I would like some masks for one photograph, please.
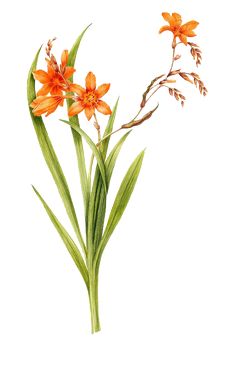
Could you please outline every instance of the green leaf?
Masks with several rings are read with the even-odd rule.
[[[32,112],[30,106],[29,108],[30,114],[39,143],[45,160],[55,182],[65,207],[67,213],[78,239],[83,250],[86,255],[86,249],[81,233],[76,214],[69,189],[67,182],[48,134],[42,118],[34,116]],[[27,84],[27,93],[29,106],[36,96],[35,89],[35,81],[33,77],[32,72],[36,69],[38,57],[41,47],[36,55],[29,72]]]
[[[129,135],[132,131],[131,129],[130,131],[129,131],[121,137],[117,144],[114,146],[107,159],[105,163],[107,171],[107,175],[108,185],[109,185],[111,178],[116,162],[117,159],[121,149],[125,141]]]
[[[84,35],[87,30],[92,24],[89,24],[83,31],[76,40],[74,44],[69,53],[68,64],[68,66],[74,66],[77,54],[77,52],[79,48],[81,41]]]
[[[81,274],[88,289],[89,285],[89,280],[87,268],[85,264],[82,256],[78,248],[66,230],[59,221],[40,194],[34,186],[31,186],[43,205],[51,221],[55,227],[57,231],[60,236],[73,259]]]
[[[113,130],[114,123],[117,111],[118,104],[119,102],[119,98],[118,98],[114,107],[112,111],[112,113],[108,121],[108,123],[103,135],[103,138],[110,134]],[[111,136],[109,136],[108,138],[101,142],[100,146],[100,150],[105,160]]]
[[[106,195],[102,183],[99,183],[100,175],[98,181],[96,188],[96,193],[94,190],[93,193],[95,196],[94,201],[95,199],[94,206],[91,210],[93,211],[93,221],[94,219],[93,225],[94,231],[93,235],[94,247],[96,250],[102,238],[106,209]],[[111,151],[105,163],[107,171],[107,176],[108,188],[110,183],[110,182],[115,165],[119,154],[124,142],[131,132],[129,131],[121,137],[121,138]]]
[[[92,192],[90,196],[89,208],[88,217],[88,221],[87,234],[89,233],[91,237],[90,240],[90,245],[93,244],[95,250],[100,242],[102,236],[105,216],[106,208],[106,194],[103,187],[100,171],[98,165],[96,168],[93,185]],[[119,99],[118,98],[114,107],[105,130],[103,136],[104,137],[110,134],[113,130],[114,123],[117,111]],[[104,159],[106,158],[110,137],[101,142],[99,149]],[[109,168],[106,165],[107,173]]]
[[[105,230],[94,260],[94,265],[97,270],[98,268],[102,254],[106,245],[123,214],[128,203],[135,186],[141,167],[144,155],[144,151],[142,151],[136,158],[131,165],[126,174],[121,184],[115,199],[113,206],[111,210]]]
[[[79,125],[75,123],[71,123],[70,121],[66,121],[66,120],[61,119],[59,120],[69,125],[75,130],[84,138],[91,149],[93,153],[96,158],[103,182],[105,190],[107,190],[107,181],[105,165],[101,154],[96,145],[86,133],[81,129]]]
[[[71,129],[73,137],[75,147],[76,151],[78,167],[80,176],[80,182],[83,196],[85,211],[86,213],[88,206],[89,193],[85,159],[83,144],[81,136],[78,132],[73,129]],[[68,66],[74,67],[77,54],[81,41],[85,33],[91,24],[87,26],[77,39],[74,44],[69,53],[68,62]],[[79,120],[77,114],[76,116],[70,117],[69,120],[72,123],[79,125]],[[67,99],[67,105],[68,109],[74,101],[70,99]],[[73,75],[70,80],[73,82]]]

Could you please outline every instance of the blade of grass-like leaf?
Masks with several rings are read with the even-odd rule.
[[[89,24],[83,31],[76,40],[69,53],[68,64],[68,66],[74,66],[77,54],[77,52],[79,48],[81,41],[84,35],[87,30],[92,24]]]
[[[86,255],[86,248],[82,236],[76,215],[74,207],[70,193],[68,185],[63,172],[48,134],[42,118],[34,116],[32,112],[30,106],[29,108],[30,114],[41,149],[45,160],[55,182],[65,207],[67,213],[81,246]],[[27,84],[27,93],[29,106],[36,96],[35,89],[35,81],[33,77],[32,73],[36,68],[38,57],[40,50],[39,50],[36,55],[29,72]]]
[[[118,142],[113,148],[108,157],[105,163],[107,171],[107,175],[108,185],[109,185],[111,178],[116,162],[117,159],[121,149],[125,141],[129,135],[132,131],[131,129],[130,131],[123,135]]]
[[[87,219],[87,238],[90,232],[90,244],[94,242],[94,248],[96,248],[100,241],[102,235],[105,215],[106,209],[106,194],[103,187],[100,171],[97,165],[95,172],[93,184],[92,191],[90,195],[89,207]],[[113,130],[114,123],[116,115],[119,99],[118,98],[110,116],[105,130],[103,136],[104,137],[110,134]],[[106,140],[102,141],[99,147],[99,149],[105,161],[107,153],[110,137],[110,135]]]
[[[118,104],[119,102],[119,98],[118,98],[114,107],[112,111],[112,113],[108,121],[108,123],[104,132],[103,137],[105,137],[110,134],[113,130],[114,123],[117,111]],[[107,152],[110,140],[110,135],[108,138],[101,142],[100,146],[100,150],[105,160]]]
[[[123,214],[128,203],[135,186],[141,167],[144,155],[144,151],[142,151],[136,158],[131,165],[126,174],[122,182],[118,191],[113,205],[111,210],[105,230],[94,259],[94,267],[98,270],[99,265],[102,254],[106,245]]]
[[[75,147],[76,151],[78,167],[80,176],[80,180],[83,197],[84,202],[85,212],[87,212],[89,195],[86,167],[83,144],[81,135],[73,129],[71,129],[73,137]],[[81,41],[85,33],[91,24],[87,26],[77,39],[74,44],[69,53],[68,62],[68,66],[74,67],[77,54]],[[70,122],[75,123],[79,125],[79,120],[77,115],[69,118]],[[68,109],[74,101],[70,99],[67,99],[67,103]],[[73,76],[69,79],[73,82]]]
[[[34,186],[31,186],[43,205],[49,217],[52,222],[70,254],[79,270],[82,276],[87,287],[88,289],[89,285],[89,281],[87,268],[85,264],[81,254],[78,248],[66,230],[49,207],[45,201],[37,190]]]
[[[106,195],[102,183],[98,182],[96,187],[97,191],[94,190],[93,193],[95,195],[94,199],[95,201],[93,209],[93,217],[94,223],[93,221],[94,234],[93,232],[94,249],[97,249],[102,237],[103,230],[106,210]],[[105,163],[107,171],[107,176],[108,188],[110,182],[115,165],[119,154],[124,142],[131,132],[129,131],[121,137],[121,138],[111,151]]]
[[[101,175],[104,185],[105,190],[107,190],[107,181],[105,165],[101,154],[96,145],[88,135],[81,129],[79,125],[75,123],[71,123],[70,121],[66,121],[66,120],[61,119],[59,120],[69,125],[75,130],[84,138],[91,149],[93,153],[96,158],[99,169],[101,173]]]

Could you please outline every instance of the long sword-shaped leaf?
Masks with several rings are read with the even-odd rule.
[[[105,216],[106,208],[106,193],[105,193],[99,168],[97,165],[95,172],[92,191],[90,197],[88,214],[88,218],[87,235],[90,234],[89,243],[94,245],[94,250],[98,245],[102,237]],[[117,101],[114,107],[111,115],[109,119],[105,130],[103,136],[104,137],[110,134],[113,130],[114,123],[117,111],[119,99]],[[105,160],[107,153],[110,137],[109,135],[105,140],[101,142],[99,149],[102,155],[104,160]]]
[[[80,272],[82,276],[87,287],[88,289],[89,284],[88,271],[81,254],[78,248],[66,230],[49,207],[45,201],[37,190],[34,186],[32,186],[34,191],[40,200],[44,207],[50,219],[64,243],[74,261]]]
[[[70,66],[74,66],[77,54],[77,52],[79,48],[81,41],[84,35],[87,30],[92,24],[89,24],[83,31],[76,40],[69,53],[68,64]]]
[[[142,151],[136,158],[131,165],[126,174],[121,184],[115,199],[113,206],[111,210],[105,230],[94,260],[94,265],[96,269],[98,268],[100,261],[102,253],[106,245],[114,230],[121,218],[123,214],[128,203],[135,186],[141,167],[144,155],[144,151]]]
[[[30,114],[44,158],[55,182],[63,202],[69,218],[79,241],[82,248],[86,255],[86,248],[82,236],[76,215],[74,207],[67,182],[59,162],[52,144],[47,132],[46,128],[41,117],[34,116],[32,112],[30,106],[29,108]],[[35,81],[33,77],[32,73],[36,68],[38,57],[40,50],[39,50],[36,55],[29,72],[27,86],[27,93],[29,106],[36,96],[35,89]]]
[[[78,132],[73,129],[71,129],[75,146],[77,158],[78,168],[79,170],[81,187],[83,196],[85,211],[87,211],[89,195],[87,175],[83,144],[81,136]],[[77,54],[81,41],[85,33],[91,24],[80,34],[80,35],[75,42],[69,53],[68,62],[68,66],[74,67]],[[69,118],[70,122],[75,123],[79,126],[79,120],[77,115]],[[68,109],[74,101],[70,99],[67,99],[67,103]],[[70,80],[73,82],[73,75]]]
[[[105,190],[107,190],[107,181],[105,165],[101,154],[96,145],[86,133],[82,130],[78,124],[70,122],[71,121],[62,120],[61,118],[61,121],[69,125],[75,130],[84,138],[91,149],[93,153],[96,158],[98,164],[99,170],[100,168],[101,175],[104,185]]]
[[[93,223],[94,229],[94,249],[97,249],[102,237],[103,230],[106,210],[106,195],[102,184],[100,182],[97,187],[98,191],[95,195],[94,214],[93,212],[94,221]],[[125,141],[131,132],[129,131],[121,137],[121,138],[111,151],[105,163],[107,171],[107,174],[108,188],[109,186],[112,175],[118,156],[123,145]]]
[[[114,107],[112,111],[112,113],[108,121],[108,123],[104,132],[103,137],[104,137],[108,136],[104,141],[102,141],[100,146],[100,150],[105,160],[111,136],[109,136],[108,135],[113,131],[113,128],[116,116],[118,104],[119,102],[119,98],[118,98]]]
[[[122,147],[125,141],[129,135],[132,131],[130,129],[130,131],[123,135],[117,143],[113,148],[108,157],[105,163],[107,171],[107,175],[108,185],[109,185],[114,168],[119,154]]]

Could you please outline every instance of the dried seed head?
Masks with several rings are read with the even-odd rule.
[[[123,129],[128,129],[141,124],[145,121],[149,119],[156,110],[158,108],[159,104],[155,107],[155,108],[147,113],[141,118],[137,120],[133,120],[130,122],[126,124],[124,124],[120,127]]]
[[[174,59],[176,61],[180,59],[181,58],[181,54],[180,56],[179,54],[175,56]]]
[[[46,50],[46,53],[49,58],[51,54],[51,50],[53,46],[53,43],[56,39],[56,37],[52,38],[54,39],[49,39],[45,50]]]
[[[166,75],[164,74],[163,74],[159,76],[154,78],[150,83],[147,88],[145,92],[144,92],[142,96],[142,100],[140,104],[140,108],[144,108],[145,104],[146,105],[148,93],[150,92],[153,87],[159,84],[158,81],[160,79],[164,76]]]
[[[185,97],[178,89],[174,88],[169,88],[168,90],[170,95],[175,97],[176,100],[181,102],[182,107],[184,105],[184,101],[187,99]]]
[[[164,80],[160,82],[160,85],[163,85],[167,83],[174,83],[177,81],[175,80],[171,80],[167,79],[169,80]]]
[[[178,74],[181,72],[181,69],[177,69],[179,70],[174,70],[169,73],[168,77],[171,76]]]
[[[193,78],[193,82],[195,86],[199,89],[199,91],[202,95],[206,96],[208,91],[203,82],[200,78],[199,75],[193,72],[191,73],[189,73],[187,74]]]
[[[56,60],[55,56],[51,54],[50,59],[50,63],[55,71],[58,72],[59,72],[59,67]]]
[[[193,84],[193,81],[188,77],[186,73],[182,72],[178,74],[181,76],[179,77],[181,77],[186,81],[191,82],[189,83]]]
[[[197,79],[200,79],[199,75],[193,72],[191,72],[191,76]]]

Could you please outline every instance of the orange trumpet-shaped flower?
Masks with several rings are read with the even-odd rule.
[[[70,91],[74,92],[79,96],[75,96],[75,101],[70,107],[68,111],[68,116],[73,116],[78,114],[84,110],[86,116],[89,121],[94,114],[96,108],[101,114],[108,115],[112,113],[110,108],[104,101],[100,100],[108,91],[110,87],[110,84],[101,84],[96,90],[96,79],[95,75],[91,72],[89,72],[86,77],[85,81],[86,89],[76,84],[70,84]]]
[[[179,38],[181,42],[187,45],[187,37],[193,37],[197,35],[192,31],[198,26],[198,22],[193,20],[188,22],[184,24],[182,24],[182,20],[181,16],[177,13],[172,13],[172,16],[168,13],[164,12],[165,13],[162,13],[163,18],[169,23],[169,27],[168,25],[162,27],[159,31],[160,34],[164,31],[170,31],[173,33],[174,37],[174,41],[176,41],[177,36]]]
[[[46,113],[46,117],[52,113],[56,110],[59,105],[63,106],[65,96],[59,96],[61,95],[58,96],[38,96],[35,100],[34,99],[30,105],[30,107],[34,109],[32,111],[35,116],[40,116],[45,113]]]
[[[52,95],[62,95],[64,91],[68,88],[69,84],[68,80],[76,70],[73,67],[67,66],[68,58],[68,50],[63,50],[61,57],[61,63],[59,67],[53,55],[52,54],[50,60],[46,59],[48,64],[47,71],[41,70],[35,70],[33,73],[34,78],[44,85],[42,87],[37,93],[37,96],[45,96],[49,93]]]

